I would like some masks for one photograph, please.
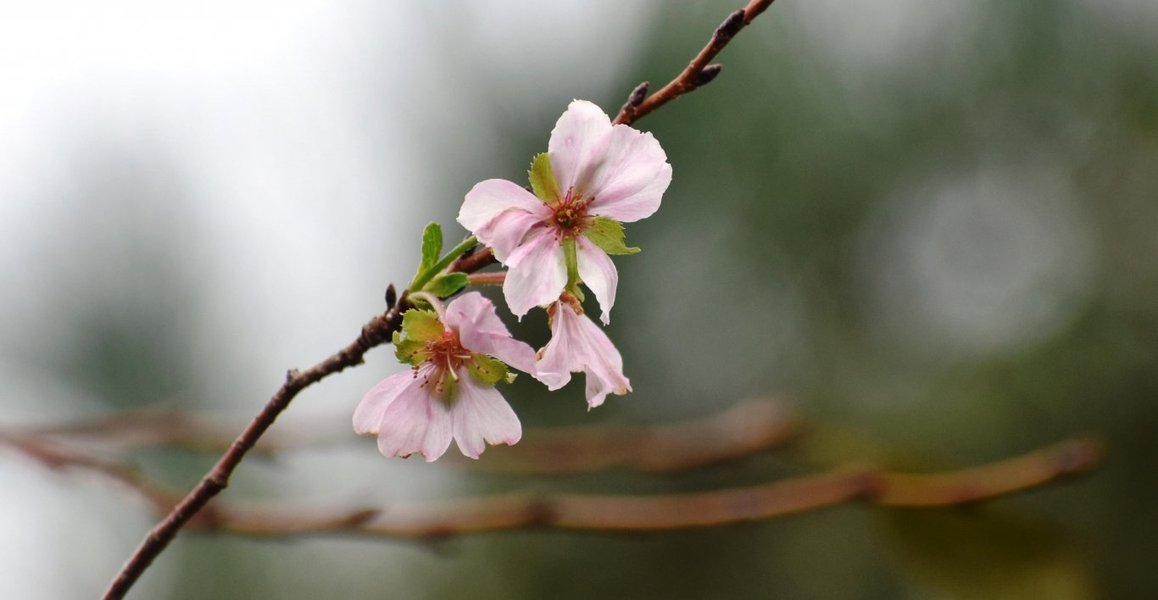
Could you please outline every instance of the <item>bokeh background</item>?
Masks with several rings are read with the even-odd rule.
[[[284,543],[183,535],[141,580],[135,598],[1150,598],[1158,591],[1158,188],[1158,4],[1150,0],[780,0],[723,53],[724,72],[713,84],[639,122],[665,145],[675,176],[659,215],[628,229],[641,254],[618,259],[622,282],[610,333],[622,350],[635,392],[588,414],[577,383],[552,396],[524,380],[507,393],[528,430],[580,422],[649,423],[714,414],[744,399],[776,398],[812,422],[808,441],[790,449],[694,472],[540,478],[486,475],[456,466],[381,459],[371,441],[348,434],[350,412],[366,388],[399,368],[387,348],[373,351],[367,364],[303,392],[276,428],[350,438],[244,464],[224,497],[301,506],[418,501],[522,489],[648,494],[752,484],[866,457],[896,468],[953,468],[993,460],[1078,434],[1096,433],[1108,448],[1104,467],[1088,477],[977,507],[951,511],[896,511],[856,505],[745,526],[637,536],[526,532],[485,535],[430,544],[320,538]],[[724,2],[554,2],[426,3],[220,1],[176,3],[52,0],[0,4],[0,416],[5,427],[54,423],[161,404],[240,425],[256,412],[290,367],[306,367],[346,344],[382,305],[384,285],[413,275],[421,226],[434,219],[455,239],[457,205],[473,183],[492,176],[518,180],[570,99],[587,98],[613,112],[639,80],[663,83],[680,70],[734,5]],[[7,449],[0,456],[0,598],[95,598],[154,521],[142,503],[106,481],[50,471]],[[156,478],[187,489],[216,458],[207,454],[149,448],[132,458]],[[518,329],[533,341],[546,339],[542,316],[531,316]]]

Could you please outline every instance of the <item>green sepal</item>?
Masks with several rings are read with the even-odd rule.
[[[425,228],[422,235],[421,256],[420,264],[416,276],[420,276],[430,270],[438,261],[442,252],[443,242],[441,226],[435,222],[431,222]]]
[[[575,238],[567,236],[562,241],[562,246],[567,274],[567,283],[564,289],[569,289],[575,287],[579,280],[578,266],[577,261],[577,244]]]
[[[545,203],[553,204],[559,200],[559,192],[557,183],[553,175],[548,153],[542,152],[533,158],[528,174],[533,193]]]
[[[441,337],[444,332],[444,328],[436,313],[428,310],[411,309],[403,313],[402,332],[405,339],[424,343]]]
[[[580,277],[578,272],[577,255],[577,243],[575,238],[567,237],[562,240],[562,245],[567,273],[567,282],[564,288],[565,291],[575,296],[582,302],[584,297],[579,285],[580,281]]]
[[[400,362],[414,366],[419,366],[429,358],[429,354],[425,351],[426,343],[417,340],[407,339],[403,339],[399,331],[393,332],[393,344],[395,348],[395,354]]]
[[[436,277],[424,286],[424,290],[429,292],[441,298],[446,298],[458,292],[464,288],[469,284],[469,279],[466,273],[458,272],[453,272],[440,275]]]
[[[501,380],[508,380],[510,374],[505,363],[499,360],[483,354],[473,354],[471,360],[466,363],[467,368],[471,376],[479,382],[486,385],[493,386]]]
[[[641,252],[639,247],[626,247],[625,242],[625,234],[623,224],[613,219],[606,217],[595,217],[588,228],[584,233],[590,241],[610,255],[629,255]]]

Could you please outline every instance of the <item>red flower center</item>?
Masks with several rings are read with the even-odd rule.
[[[442,336],[427,343],[425,348],[429,354],[428,362],[433,368],[428,371],[422,384],[423,387],[431,386],[430,391],[448,405],[454,401],[454,390],[459,376],[457,371],[471,358],[472,354],[462,346],[457,333],[453,331],[445,331]],[[416,368],[416,374],[420,371]]]
[[[569,190],[565,197],[553,207],[553,214],[549,223],[558,231],[561,238],[569,237],[573,238],[578,236],[588,227],[590,219],[587,215],[587,207],[590,200],[574,194]]]
[[[437,373],[441,374],[450,371],[454,371],[461,367],[465,361],[471,357],[471,353],[463,347],[456,331],[445,331],[442,336],[427,343],[426,348],[430,356],[429,360],[435,367]]]

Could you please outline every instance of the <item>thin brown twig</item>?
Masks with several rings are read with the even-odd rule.
[[[429,539],[517,529],[546,528],[588,532],[641,532],[717,526],[781,517],[860,501],[881,506],[899,508],[922,508],[969,504],[1033,489],[1055,480],[1088,471],[1098,463],[1101,454],[1099,445],[1091,439],[1074,439],[1012,458],[969,469],[931,474],[899,474],[867,466],[850,466],[829,472],[753,486],[706,492],[640,497],[563,494],[517,495],[462,500],[444,504],[389,508],[360,520],[353,517],[372,514],[373,509],[343,510],[329,517],[251,510],[224,512],[216,522],[202,524],[202,528],[261,538],[313,535],[367,536],[397,539]]]
[[[742,458],[792,442],[801,434],[804,425],[781,404],[765,400],[739,403],[720,413],[673,422],[638,425],[609,423],[531,430],[518,445],[493,447],[483,462],[448,456],[445,461],[477,472],[547,475],[621,469],[648,472],[685,470]],[[123,413],[125,423],[120,423],[116,415],[46,427],[13,431],[11,435],[32,441],[61,442],[82,449],[111,447],[120,450],[148,444],[199,451],[227,449],[226,426],[175,411],[148,409]],[[351,442],[352,437],[311,430],[290,430],[264,436],[253,452],[264,451],[269,457],[290,449]]]
[[[404,291],[402,297],[385,312],[368,322],[357,339],[341,351],[306,371],[291,370],[287,375],[286,381],[238,437],[211,470],[145,538],[117,574],[104,595],[105,600],[121,599],[159,553],[164,550],[180,529],[215,496],[227,486],[232,472],[278,416],[301,390],[327,376],[361,363],[364,355],[369,349],[388,341],[392,332],[400,326],[401,312],[398,308],[406,303],[406,295]],[[771,4],[773,0],[752,0],[737,20],[735,13],[717,30],[708,46],[696,57],[681,76],[635,107],[629,119],[621,120],[623,113],[616,117],[616,122],[628,123],[653,111],[667,102],[709,81],[720,69],[707,64],[740,29]],[[459,264],[462,260],[456,260],[451,270],[470,273],[494,260],[483,251],[477,251],[479,265],[472,270]]]
[[[40,436],[11,432],[1,432],[0,437],[0,444],[8,445],[52,470],[63,470],[68,469],[89,471],[116,482],[132,490],[147,501],[151,510],[159,514],[167,513],[180,498],[180,494],[154,482],[137,469],[124,463],[100,458],[89,452],[78,451]]]
[[[506,272],[489,272],[485,273],[476,273],[468,276],[469,285],[475,286],[486,285],[501,285],[505,282],[506,276]]]
[[[305,371],[289,370],[284,383],[211,469],[193,489],[146,536],[111,583],[104,596],[106,600],[122,598],[153,560],[168,544],[182,527],[215,496],[228,486],[230,476],[247,453],[300,391],[327,376],[363,362],[363,357],[368,350],[389,340],[392,333],[400,327],[402,312],[407,302],[405,291],[401,298],[384,313],[375,317],[365,325],[357,339],[337,353]]]
[[[490,247],[479,246],[472,252],[468,253],[457,259],[447,268],[447,272],[456,272],[473,273],[498,262]]]
[[[1079,438],[1035,450],[1023,455],[967,469],[929,474],[897,473],[866,465],[851,465],[831,471],[758,485],[705,492],[636,497],[551,493],[535,495],[521,494],[388,508],[360,507],[349,509],[301,511],[273,510],[258,505],[218,504],[188,523],[189,530],[266,538],[313,536],[363,536],[418,540],[516,529],[548,528],[586,532],[616,531],[641,532],[716,526],[776,518],[860,501],[892,508],[926,508],[964,505],[1027,491],[1092,469],[1101,459],[1100,445],[1092,439]],[[127,466],[91,458],[83,454],[34,439],[4,433],[0,439],[53,469],[74,468],[89,470],[123,484],[142,495],[156,512],[165,513],[178,495]]]
[[[751,0],[745,8],[733,11],[715,31],[706,46],[699,52],[679,75],[653,94],[646,96],[648,87],[646,82],[639,85],[629,96],[628,100],[612,123],[629,125],[669,102],[710,82],[720,73],[722,65],[710,63],[735,35],[772,4],[775,0]]]
[[[646,472],[660,472],[685,470],[745,457],[786,444],[797,438],[803,428],[801,422],[775,402],[755,401],[736,405],[720,414],[671,423],[638,426],[612,425],[587,426],[531,432],[517,446],[492,448],[485,461],[471,461],[470,468],[490,472],[510,472],[524,474],[563,474],[618,469]]]
[[[119,450],[161,445],[201,452],[221,452],[232,443],[236,429],[228,428],[222,423],[167,407],[153,407],[127,411],[99,417],[37,427],[21,428],[18,433],[26,438],[62,441]],[[252,451],[266,455],[273,454],[284,442],[273,440],[267,434]]]

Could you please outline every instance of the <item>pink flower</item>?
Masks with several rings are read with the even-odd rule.
[[[545,161],[537,158],[532,165],[531,180],[534,193],[513,182],[496,179],[482,181],[469,191],[457,220],[494,251],[495,257],[509,269],[503,288],[508,305],[519,318],[533,307],[550,304],[579,279],[595,293],[602,311],[601,319],[606,324],[615,298],[617,271],[608,254],[628,254],[639,250],[624,246],[621,222],[634,222],[654,214],[671,179],[671,167],[659,143],[650,135],[623,125],[612,125],[608,116],[592,102],[574,100],[552,130]]]
[[[415,365],[413,369],[396,374],[380,382],[363,397],[352,416],[355,433],[377,435],[379,451],[388,457],[421,453],[428,462],[436,460],[447,450],[453,437],[464,455],[477,459],[487,444],[515,444],[521,437],[521,424],[510,406],[493,385],[508,377],[506,367],[500,360],[526,372],[535,373],[535,354],[529,345],[513,339],[496,314],[494,305],[476,292],[470,292],[451,302],[442,313],[412,309],[404,315],[403,331],[394,338],[398,358]]]
[[[536,377],[554,391],[569,383],[572,372],[586,372],[586,396],[589,407],[593,408],[601,405],[608,394],[624,395],[631,390],[630,382],[623,374],[622,357],[603,330],[583,314],[578,302],[568,296],[564,296],[548,309],[551,319],[552,338],[539,353],[538,372]]]

